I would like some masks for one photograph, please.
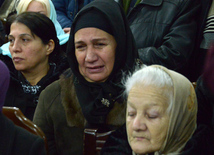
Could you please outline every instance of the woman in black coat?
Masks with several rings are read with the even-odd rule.
[[[61,75],[60,79],[45,88],[40,95],[38,103],[33,120],[44,132],[47,137],[49,150],[53,154],[83,154],[83,132],[84,128],[98,128],[99,130],[116,129],[125,123],[125,101],[122,94],[124,89],[121,82],[123,75],[133,71],[138,55],[135,47],[135,43],[131,31],[124,13],[118,4],[112,0],[95,0],[82,8],[75,18],[71,28],[70,38],[68,42],[67,52],[70,69],[65,72]]]
[[[7,65],[10,71],[11,79],[5,102],[5,105],[9,106],[18,107],[22,111],[25,116],[31,120],[33,119],[34,112],[38,102],[38,98],[40,93],[43,89],[54,81],[58,79],[60,74],[66,69],[68,68],[68,63],[65,55],[60,49],[59,41],[53,22],[46,16],[40,13],[32,12],[25,12],[12,17],[8,21],[12,23],[10,27],[10,33],[8,37],[10,43],[9,48],[12,58],[12,59],[6,56],[2,59]]]

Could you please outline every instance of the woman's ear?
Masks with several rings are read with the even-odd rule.
[[[55,43],[51,38],[46,46],[47,47],[47,51],[46,54],[49,55],[52,53],[55,47]]]

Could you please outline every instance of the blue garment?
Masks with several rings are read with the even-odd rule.
[[[57,20],[57,16],[55,8],[51,0],[49,0],[50,4],[50,18],[54,24],[56,29],[57,35],[57,36],[59,40],[60,45],[61,45],[65,44],[68,40],[69,38],[69,34],[66,34],[63,30],[61,26]],[[4,44],[0,47],[0,54],[9,56],[10,58],[11,56],[9,49],[9,45],[10,43],[9,42]]]
[[[50,14],[50,18],[54,24],[56,29],[58,40],[59,38],[60,44],[61,45],[65,44],[68,40],[69,38],[69,34],[66,34],[63,30],[61,26],[57,20],[57,16],[55,8],[51,0],[49,0],[50,4],[50,12],[51,10]]]
[[[55,7],[57,14],[57,19],[62,27],[63,28],[67,27],[71,27],[71,25],[75,16],[78,12],[80,9],[80,7],[77,0],[52,0],[53,3]],[[89,3],[94,0],[84,0],[83,6],[87,5]]]
[[[9,56],[10,58],[11,56],[11,54],[9,50],[9,45],[10,43],[9,42],[4,44],[0,47],[0,54]]]

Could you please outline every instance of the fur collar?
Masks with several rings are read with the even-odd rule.
[[[73,82],[73,75],[71,70],[69,69],[68,69],[60,76],[61,94],[61,96],[62,104],[65,110],[68,126],[74,127],[72,126],[80,127],[84,127],[86,123],[86,121],[84,117],[76,94],[75,89]],[[106,124],[116,127],[118,127],[125,123],[125,114],[126,106],[125,102],[122,104],[117,103],[119,102],[115,102],[115,104],[113,108],[108,115]]]

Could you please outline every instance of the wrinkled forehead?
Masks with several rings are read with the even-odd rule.
[[[130,90],[129,94],[128,95],[128,100],[127,104],[131,104],[129,105],[136,104],[143,104],[146,106],[156,106],[165,107],[167,108],[169,106],[170,98],[168,94],[168,89],[171,89],[167,87],[158,87],[154,85],[145,85],[141,83],[140,85],[139,83],[134,85],[133,86]]]

